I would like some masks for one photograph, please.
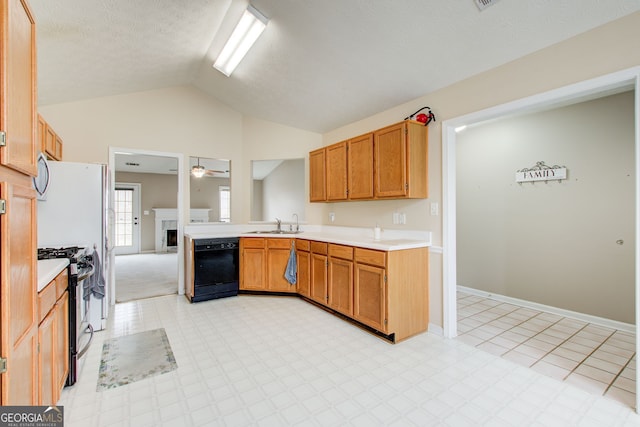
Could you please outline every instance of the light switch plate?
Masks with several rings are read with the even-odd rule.
[[[439,213],[439,207],[437,202],[432,202],[430,206],[430,212],[432,216],[437,216]]]

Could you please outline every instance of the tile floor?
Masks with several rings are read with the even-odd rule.
[[[636,359],[634,334],[587,323],[577,320],[514,305],[458,291],[457,297],[458,315],[458,340],[556,379],[570,383],[592,393],[614,399],[635,408],[636,370]]]
[[[60,403],[65,410],[65,426],[368,426],[638,426],[640,419],[628,405],[590,393],[568,382],[561,382],[514,362],[494,355],[455,339],[448,340],[427,332],[398,344],[392,345],[299,299],[284,297],[242,296],[190,304],[182,297],[173,295],[117,304],[112,313],[107,330],[98,333],[84,360],[78,384],[64,390]],[[178,370],[98,393],[96,389],[102,343],[105,339],[164,327],[178,364]]]

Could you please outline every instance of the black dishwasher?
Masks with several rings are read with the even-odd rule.
[[[229,238],[216,238],[194,239],[194,294],[191,302],[195,302],[238,295],[239,285],[239,240],[236,236]]]

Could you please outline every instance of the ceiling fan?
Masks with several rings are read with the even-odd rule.
[[[196,178],[200,178],[204,176],[214,176],[217,174],[224,174],[229,172],[229,170],[219,170],[207,169],[202,165],[200,165],[200,159],[198,156],[197,161],[197,165],[194,165],[191,170],[191,174]]]

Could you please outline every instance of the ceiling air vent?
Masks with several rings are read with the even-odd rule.
[[[494,4],[498,2],[500,0],[474,0],[476,4],[481,11]]]

